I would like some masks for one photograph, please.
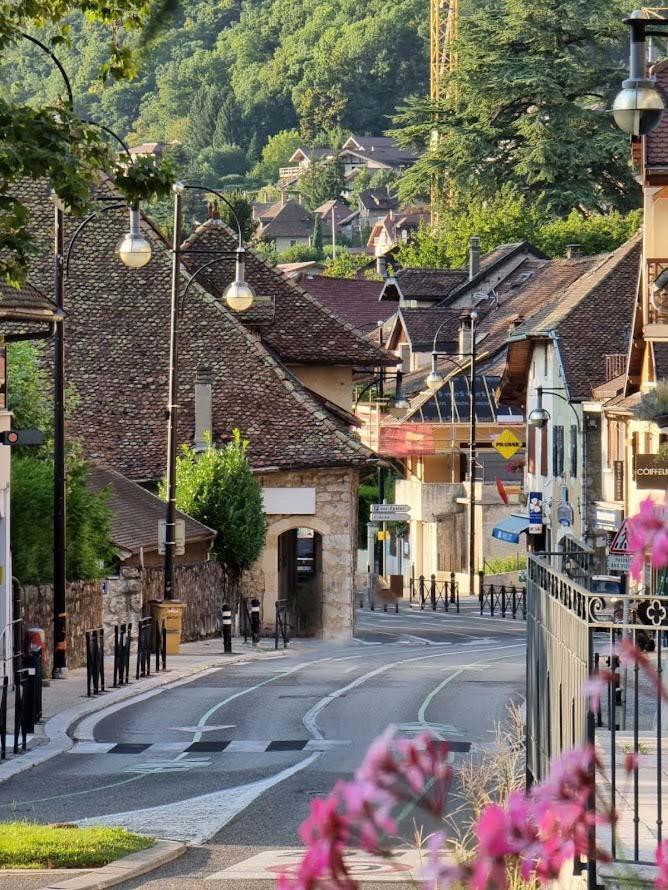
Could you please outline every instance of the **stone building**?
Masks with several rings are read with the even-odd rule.
[[[354,371],[394,363],[394,358],[375,347],[317,301],[250,251],[245,275],[260,299],[243,323],[218,298],[220,285],[233,279],[235,237],[220,221],[212,220],[193,235],[203,250],[206,236],[217,237],[230,257],[216,266],[216,277],[192,285],[182,306],[178,392],[180,442],[193,444],[203,425],[209,426],[215,444],[226,444],[236,427],[250,440],[249,459],[264,488],[268,533],[264,555],[246,580],[246,592],[262,599],[264,624],[272,626],[274,600],[287,595],[297,610],[306,587],[314,598],[296,619],[304,632],[330,637],[351,634],[353,569],[355,548],[358,477],[377,461],[375,455],[362,445],[352,428],[351,406]],[[152,259],[144,268],[132,271],[121,264],[114,251],[127,228],[126,210],[111,211],[84,227],[71,253],[66,291],[67,379],[77,392],[77,404],[69,423],[69,434],[82,442],[85,455],[144,485],[153,486],[164,474],[166,459],[166,421],[171,253],[160,232],[145,218],[141,227],[152,248]],[[44,184],[29,186],[32,220],[46,235],[51,231],[53,210]],[[31,276],[46,288],[50,287],[51,259],[37,258]],[[198,595],[195,589],[181,592],[185,598]],[[310,547],[311,557],[297,555]],[[77,222],[67,226],[68,238]]]

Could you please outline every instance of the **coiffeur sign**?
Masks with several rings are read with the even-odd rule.
[[[639,489],[646,489],[663,490],[668,489],[668,458],[657,455],[645,454],[639,454],[635,456],[634,469],[634,479]]]

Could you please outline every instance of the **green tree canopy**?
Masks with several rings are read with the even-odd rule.
[[[336,160],[328,160],[322,161],[314,160],[299,178],[298,189],[303,196],[309,209],[314,210],[326,201],[337,198],[341,194],[344,184],[343,166]]]
[[[251,470],[247,455],[248,441],[241,438],[240,430],[234,430],[232,440],[223,448],[217,448],[210,442],[205,450],[199,453],[184,445],[177,459],[177,507],[218,532],[214,547],[215,554],[219,561],[237,571],[251,567],[262,551],[266,534],[261,489]],[[164,497],[165,486],[163,482],[162,493]]]
[[[637,206],[639,193],[630,171],[627,139],[615,126],[608,109],[624,75],[626,34],[621,20],[629,7],[621,0],[475,0],[464,0],[460,13],[458,38],[452,48],[456,61],[452,74],[444,74],[442,103],[435,107],[421,98],[412,99],[395,118],[396,135],[404,145],[419,145],[426,152],[419,164],[408,173],[402,184],[403,195],[428,194],[431,177],[436,176],[445,193],[492,197],[503,184],[511,184],[541,201],[553,214],[562,215],[574,208],[584,211],[618,209],[625,211]],[[438,140],[431,139],[436,125]]]

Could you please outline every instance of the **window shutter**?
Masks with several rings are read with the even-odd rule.
[[[535,474],[536,470],[536,442],[535,427],[529,425],[528,428],[527,455],[527,469],[529,474]]]
[[[578,473],[578,441],[577,437],[578,433],[578,429],[576,425],[571,425],[570,430],[570,473],[573,478],[577,477]]]
[[[541,466],[540,470],[541,476],[548,476],[548,431],[547,424],[541,428],[541,449],[540,462]]]

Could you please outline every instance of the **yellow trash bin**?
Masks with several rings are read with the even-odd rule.
[[[179,655],[182,631],[183,613],[187,605],[180,601],[171,600],[167,601],[150,601],[151,614],[161,628],[164,620],[166,632],[166,655]]]

